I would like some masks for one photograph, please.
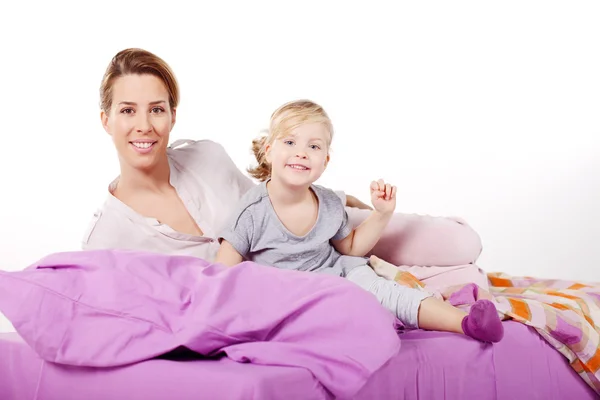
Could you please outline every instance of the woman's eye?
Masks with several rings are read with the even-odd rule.
[[[121,112],[123,114],[131,114],[135,111],[133,109],[129,108],[124,108],[126,109],[122,109]]]
[[[160,107],[154,107],[152,110],[153,113],[159,113],[164,112],[164,109]]]

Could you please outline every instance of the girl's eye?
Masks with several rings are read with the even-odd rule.
[[[311,145],[310,148],[314,150],[320,150],[320,146],[316,145]]]
[[[283,142],[285,143],[284,144],[288,145],[292,145],[295,143],[291,140],[287,140]]]

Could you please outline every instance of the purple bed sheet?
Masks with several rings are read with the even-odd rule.
[[[129,399],[134,400],[197,399],[325,399],[326,391],[306,368],[266,366],[235,362],[227,358],[212,360],[175,361],[164,359],[153,359],[124,367],[100,368],[66,366],[43,361],[16,333],[0,334],[0,400],[112,400]]]
[[[496,399],[500,400],[531,399],[595,399],[596,395],[569,365],[566,359],[550,346],[532,329],[513,321],[505,323],[505,339],[494,345],[480,343],[460,335],[436,332],[414,331],[403,334],[401,351],[375,374],[360,391],[356,398],[361,400],[382,399]],[[89,368],[62,366],[42,361],[35,353],[17,334],[0,334],[0,400],[136,399],[249,399],[328,399],[328,394],[308,370],[300,368],[266,366],[237,363],[226,358],[215,360],[174,361],[161,359],[149,360],[125,367],[105,368]]]

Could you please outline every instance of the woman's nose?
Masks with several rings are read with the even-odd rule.
[[[136,130],[139,132],[146,132],[150,130],[151,130],[151,124],[149,118],[149,116],[145,114],[138,114],[138,117],[136,123]]]

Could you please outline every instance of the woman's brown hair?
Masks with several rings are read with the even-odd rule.
[[[119,52],[113,57],[106,70],[100,88],[100,106],[103,111],[108,114],[112,106],[112,90],[115,80],[125,75],[138,74],[138,75],[147,74],[152,75],[160,79],[164,84],[169,95],[169,102],[171,110],[175,109],[179,102],[179,87],[177,81],[173,72],[167,63],[159,57],[148,51],[137,48],[129,48]]]

